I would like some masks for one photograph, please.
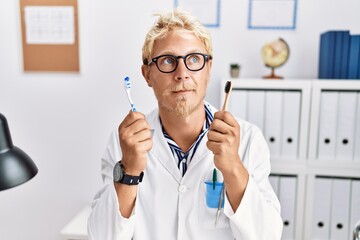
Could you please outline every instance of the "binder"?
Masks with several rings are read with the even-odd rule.
[[[319,73],[319,79],[332,79],[333,77],[334,62],[335,42],[335,38],[336,32],[334,31],[329,31],[322,34],[321,33],[320,40],[320,52]]]
[[[270,183],[276,195],[279,197],[279,181],[280,177],[276,175],[270,175],[269,178]]]
[[[265,91],[265,111],[264,134],[270,149],[270,156],[274,159],[278,159],[280,155],[281,140],[282,112],[282,105],[283,95],[282,91]]]
[[[282,126],[281,149],[281,157],[286,160],[288,159],[293,160],[297,159],[298,155],[298,151],[300,124],[300,115],[301,95],[300,91],[285,91],[283,94],[283,121]]]
[[[318,149],[318,156],[317,154],[319,160],[331,160],[335,159],[336,136],[337,122],[338,98],[338,92],[326,91],[322,91],[321,95],[320,110],[319,130]]]
[[[356,108],[357,92],[339,92],[338,113],[338,117],[336,145],[336,160],[347,161],[352,161],[353,157],[354,145],[354,140],[355,138],[354,133],[356,117]]]
[[[297,188],[296,181],[296,177],[281,176],[279,184],[279,200],[281,204],[281,214],[284,224],[283,229],[282,240],[291,240],[295,238],[295,226],[296,192]]]
[[[331,200],[331,196],[332,180],[327,178],[316,178],[315,180],[313,212],[311,235],[311,239],[328,240],[330,236],[330,218]]]
[[[360,35],[352,35],[350,39],[350,48],[349,55],[348,74],[348,78],[351,79],[359,79],[358,72],[360,72],[359,68],[360,60]]]
[[[319,55],[318,78],[321,79],[326,78],[326,68],[327,62],[325,62],[326,56],[325,58],[325,53],[328,53],[329,46],[329,42],[327,39],[327,33],[324,33],[320,35]]]
[[[350,206],[350,198],[351,180],[347,179],[333,179],[332,195],[331,218],[330,235],[330,239],[350,239],[349,232],[349,228]]]
[[[350,226],[349,232],[352,232],[355,227],[356,223],[360,220],[360,180],[352,180],[351,185],[351,195],[350,214]]]
[[[264,111],[265,105],[265,91],[252,90],[248,90],[248,105],[247,110],[248,108],[247,116],[247,120],[252,123],[259,127],[263,132],[264,128],[264,115],[265,109]]]
[[[357,96],[357,101],[356,118],[355,135],[354,152],[354,156],[353,160],[357,162],[360,162],[360,94],[358,91]]]
[[[344,45],[346,40],[348,39],[349,31],[336,31],[335,42],[335,48],[334,59],[335,63],[334,64],[334,74],[333,78],[337,79],[341,79],[341,74],[343,67],[344,64],[343,59]]]
[[[247,91],[245,90],[241,90],[235,89],[232,91],[232,95],[230,103],[229,109],[233,116],[235,116],[245,120],[247,117]]]
[[[349,31],[343,33],[342,51],[341,58],[341,64],[340,75],[340,79],[347,79],[348,77],[348,68],[349,62],[350,44],[350,36]]]

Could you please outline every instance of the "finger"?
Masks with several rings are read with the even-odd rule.
[[[150,126],[146,120],[144,119],[136,119],[135,121],[126,127],[124,128],[130,130],[132,134],[136,134],[142,131],[150,131]]]
[[[126,117],[124,119],[120,125],[122,127],[126,127],[130,125],[134,122],[139,119],[145,119],[145,115],[140,112],[134,112],[130,111]]]
[[[230,126],[222,120],[218,119],[214,119],[210,126],[210,130],[215,131],[220,133],[225,134],[229,131],[229,128]]]
[[[146,152],[150,151],[153,145],[153,142],[151,138],[147,138],[147,139],[141,142],[142,148],[142,150]]]
[[[143,114],[139,113],[129,113],[125,118],[121,124],[119,126],[118,131],[120,136],[124,136],[127,137],[136,134],[136,133],[146,129],[150,129],[150,127]]]
[[[214,114],[214,119],[218,119],[221,120],[227,124],[233,127],[236,127],[238,124],[237,120],[234,117],[230,112],[226,111],[219,111]]]
[[[142,154],[148,152],[152,147],[152,139],[150,136],[150,131],[142,131],[138,133],[137,134],[120,139],[120,144],[124,151],[130,152],[134,154]]]
[[[215,130],[209,130],[208,133],[208,139],[209,141],[218,142],[222,142],[226,136],[222,133]]]
[[[150,129],[144,129],[140,131],[136,134],[139,142],[144,142],[150,139],[152,139],[152,134]]]

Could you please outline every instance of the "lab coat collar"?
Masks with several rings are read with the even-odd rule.
[[[159,117],[159,112],[157,108],[147,115],[147,119],[151,127],[154,129],[153,142],[154,143],[152,149],[148,154],[154,156],[148,159],[158,160],[179,184],[185,179],[187,175],[192,174],[192,169],[198,164],[201,159],[204,159],[207,154],[212,156],[212,153],[206,148],[206,143],[208,139],[206,133],[201,141],[200,145],[197,150],[190,164],[189,164],[187,172],[183,178],[177,166],[172,153],[168,145],[166,140],[163,135],[162,129]],[[213,115],[218,110],[208,103],[204,101],[204,104],[206,104],[212,112]]]

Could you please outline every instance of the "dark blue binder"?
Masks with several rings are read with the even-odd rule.
[[[348,78],[351,79],[360,79],[360,35],[351,35],[350,40],[350,45],[348,71]]]
[[[320,37],[319,55],[318,78],[321,79],[326,79],[326,66],[327,64],[325,60],[325,51],[327,51],[329,42],[327,39],[327,35],[326,33],[322,33]]]
[[[335,44],[334,63],[334,69],[333,78],[337,79],[341,79],[341,74],[343,62],[343,47],[345,35],[349,34],[349,31],[336,31]]]
[[[334,61],[335,43],[335,39],[336,31],[329,31],[322,34],[321,33],[320,40],[320,44],[319,65],[319,71],[318,78],[321,79],[329,79],[333,78]]]
[[[342,45],[341,62],[340,75],[340,79],[347,79],[348,77],[348,63],[349,59],[350,43],[350,35],[349,31],[343,33]]]

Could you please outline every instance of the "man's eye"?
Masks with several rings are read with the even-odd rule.
[[[167,57],[163,59],[162,63],[166,65],[171,65],[175,63],[175,60],[174,59],[170,57]]]
[[[198,56],[194,55],[191,56],[190,55],[188,59],[190,63],[198,63],[200,60]]]

